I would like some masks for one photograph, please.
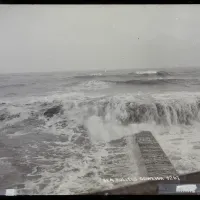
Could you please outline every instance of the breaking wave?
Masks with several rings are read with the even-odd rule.
[[[178,99],[173,98],[162,100],[158,98],[146,97],[148,99],[135,98],[131,100],[124,99],[124,97],[121,98],[117,97],[113,97],[109,99],[104,99],[100,101],[95,102],[91,102],[88,106],[88,110],[86,113],[95,115],[100,117],[106,121],[117,121],[123,124],[138,123],[143,123],[154,122],[157,124],[169,125],[176,124],[183,124],[188,125],[195,121],[199,121],[200,97],[195,97],[192,99],[182,99],[181,97]]]
[[[1,137],[0,148],[0,167],[5,175],[1,186],[8,188],[17,188],[30,189],[30,194],[77,194],[90,192],[96,190],[109,189],[126,183],[103,183],[102,179],[120,177],[141,177],[140,167],[137,163],[137,153],[133,135],[143,131],[151,131],[179,173],[186,173],[190,171],[199,170],[199,146],[200,114],[200,92],[195,92],[198,87],[184,88],[185,83],[200,83],[195,80],[198,76],[194,76],[184,73],[176,72],[161,76],[167,73],[158,71],[145,74],[128,73],[132,71],[110,72],[93,75],[89,72],[86,78],[75,78],[63,73],[44,79],[44,76],[38,78],[38,73],[31,79],[22,80],[23,75],[16,80],[11,76],[12,81],[7,84],[27,83],[27,87],[23,94],[21,89],[18,94],[11,97],[7,95],[17,91],[13,89],[6,90],[0,99],[0,131]],[[140,87],[141,83],[147,86],[158,83],[158,87]],[[31,85],[34,79],[38,85]],[[178,92],[189,89],[190,92]],[[72,75],[81,75],[80,72]],[[119,82],[125,85],[116,85]],[[4,80],[1,85],[6,85]],[[172,83],[177,85],[167,85]],[[8,165],[12,166],[11,170]]]
[[[138,72],[133,72],[126,74],[127,73],[123,74],[107,74],[99,73],[89,74],[76,76],[73,78],[85,79],[89,79],[89,78],[91,79],[97,77],[119,77],[117,76],[122,77],[120,76],[126,77],[128,75],[136,75],[137,77],[140,76],[144,76],[142,77],[149,76],[156,76],[163,77],[170,76],[173,74],[168,72],[162,71],[136,71]]]
[[[145,95],[139,95],[127,94],[112,96],[91,96],[75,92],[77,93],[56,94],[44,97],[25,98],[17,101],[8,101],[0,102],[0,131],[2,135],[7,135],[17,140],[27,146],[27,151],[20,151],[20,156],[24,156],[24,163],[32,164],[34,168],[27,177],[25,184],[25,188],[30,188],[34,194],[74,194],[88,191],[92,189],[113,187],[113,184],[102,183],[102,178],[110,177],[110,175],[117,174],[122,177],[137,176],[137,167],[133,153],[127,156],[127,152],[133,152],[132,148],[133,144],[127,140],[123,143],[122,137],[135,134],[140,130],[155,130],[156,124],[167,128],[176,125],[183,125],[189,129],[192,124],[200,121],[200,93],[173,93]],[[119,138],[117,143],[112,141]],[[20,159],[19,165],[23,165]]]
[[[155,75],[165,77],[165,76],[169,76],[172,74],[164,71],[154,71],[150,70],[148,71],[138,71],[134,73],[128,73],[130,74],[134,74],[142,76],[146,76]]]
[[[157,71],[138,71],[135,73],[140,75],[143,74],[157,74]]]
[[[23,110],[25,105],[29,111],[28,118],[37,117],[37,118],[41,116],[47,119],[56,116],[61,119],[65,116],[69,120],[78,116],[79,120],[83,122],[92,116],[95,116],[106,122],[113,121],[117,122],[123,125],[135,123],[147,123],[152,122],[158,124],[166,125],[181,124],[189,125],[196,121],[200,120],[199,110],[200,112],[200,95],[194,95],[190,94],[182,96],[183,95],[178,96],[174,94],[156,95],[148,95],[144,96],[136,95],[131,95],[127,94],[120,96],[119,95],[112,97],[93,97],[79,96],[78,98],[70,96],[63,96],[63,98],[50,98],[47,103],[45,98],[42,103],[42,101],[31,102],[30,104],[22,105],[20,109],[18,105],[13,106],[14,109],[18,108],[14,113],[10,113],[5,108],[0,111],[0,121],[6,121],[11,120],[15,118],[20,118],[21,114],[19,109]],[[8,105],[6,103],[2,103],[1,106],[7,107]],[[34,107],[34,110],[30,109]]]

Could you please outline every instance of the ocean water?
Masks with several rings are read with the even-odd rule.
[[[15,188],[28,194],[77,194],[111,188],[117,185],[130,184],[126,182],[117,183],[109,182],[104,182],[104,178],[136,178],[140,176],[140,172],[134,147],[134,142],[130,139],[132,135],[144,130],[151,131],[179,173],[186,173],[200,170],[200,68],[171,68],[167,69],[157,69],[102,71],[72,72],[36,73],[18,74],[0,74],[0,189]]]

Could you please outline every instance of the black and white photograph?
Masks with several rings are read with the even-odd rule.
[[[117,194],[123,194],[121,188],[148,182],[152,184],[157,180],[166,182],[174,180],[178,181],[187,174],[197,173],[200,181],[200,25],[200,5],[138,5],[134,4],[124,5],[66,5],[0,5],[0,194],[23,195],[68,195],[91,194],[106,191],[113,191]],[[142,190],[148,191],[148,186],[141,186],[140,194],[144,194]],[[130,189],[129,194],[133,194],[136,190]]]

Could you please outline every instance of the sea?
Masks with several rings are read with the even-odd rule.
[[[31,73],[0,74],[0,189],[17,189],[20,194],[41,195],[68,195],[87,193],[111,188],[122,185],[133,184],[128,181],[107,181],[111,178],[130,178],[137,181],[141,174],[134,143],[130,138],[141,131],[150,131],[159,143],[179,174],[200,171],[200,67],[173,67],[157,69],[98,70],[71,72]]]

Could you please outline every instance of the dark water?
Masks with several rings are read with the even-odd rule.
[[[109,158],[112,145],[108,142],[133,133],[128,125],[141,125],[144,129],[148,125],[164,126],[168,127],[177,126],[193,126],[194,122],[199,122],[200,96],[200,69],[190,69],[176,68],[178,69],[136,70],[73,72],[14,74],[0,75],[0,173],[0,188],[24,188],[32,194],[71,194],[112,187],[112,183],[108,184],[102,183],[101,177],[108,176],[108,166],[113,169],[110,175],[115,174],[126,176],[139,174],[133,154],[126,155],[133,144],[126,145],[122,148],[115,147],[113,162],[118,159],[116,155],[120,153],[124,155],[122,166],[114,163],[110,165],[102,160]]]

